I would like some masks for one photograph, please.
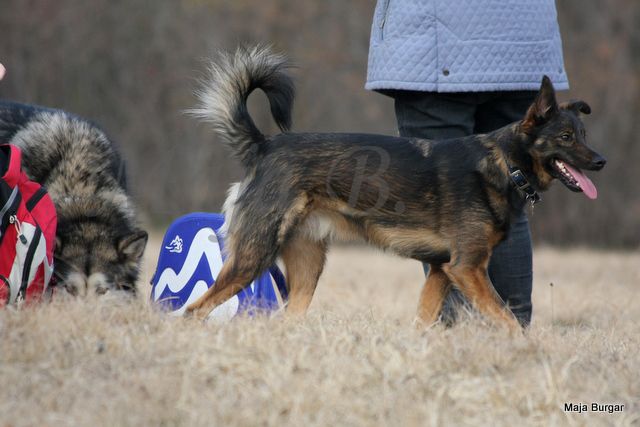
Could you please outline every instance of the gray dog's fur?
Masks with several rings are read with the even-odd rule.
[[[147,233],[138,227],[134,207],[126,189],[123,161],[112,143],[101,129],[87,121],[62,111],[8,102],[0,102],[0,138],[21,148],[23,152],[23,168],[30,178],[46,187],[55,204],[58,220],[54,267],[58,285],[62,285],[72,294],[103,293],[115,289],[124,290],[135,293],[141,258],[147,241]]]

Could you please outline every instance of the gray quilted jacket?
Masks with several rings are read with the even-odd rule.
[[[513,90],[538,90],[543,74],[549,76],[557,89],[568,89],[568,82],[563,63],[562,47],[554,0],[378,0],[372,26],[366,89],[400,89],[439,92],[459,92]]]

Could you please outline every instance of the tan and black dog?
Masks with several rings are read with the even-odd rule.
[[[437,320],[445,293],[456,285],[479,312],[514,329],[519,325],[494,291],[486,270],[492,250],[505,236],[513,216],[528,200],[533,201],[557,178],[572,191],[583,191],[589,198],[596,198],[596,187],[579,169],[600,170],[606,160],[585,145],[585,130],[578,113],[590,113],[589,105],[581,101],[558,105],[551,81],[544,76],[539,93],[523,120],[488,134],[437,142],[408,138],[362,134],[289,133],[294,88],[286,72],[287,60],[263,47],[241,48],[232,54],[224,54],[211,66],[211,80],[199,95],[203,105],[194,112],[211,122],[248,171],[244,180],[234,185],[225,204],[228,258],[214,285],[186,311],[204,319],[212,309],[241,290],[280,256],[285,264],[290,298],[287,311],[303,314],[310,303],[325,261],[326,248],[332,238],[358,238],[403,256],[431,264],[431,269],[419,301],[418,319],[427,324]],[[260,132],[248,114],[246,103],[249,94],[259,87],[269,98],[273,117],[284,133],[269,138]]]

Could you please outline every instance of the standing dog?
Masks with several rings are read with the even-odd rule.
[[[228,223],[227,249],[228,258],[214,285],[186,311],[203,319],[212,309],[238,292],[280,256],[285,262],[290,299],[287,310],[303,314],[309,305],[324,265],[326,248],[331,238],[359,237],[376,246],[430,264],[431,269],[419,301],[418,318],[426,324],[437,320],[444,296],[454,284],[481,313],[514,329],[518,323],[496,294],[486,272],[493,247],[504,238],[514,214],[522,209],[527,199],[533,201],[557,178],[572,191],[583,191],[589,198],[596,198],[596,187],[579,169],[600,170],[606,160],[585,145],[585,130],[578,113],[590,113],[589,105],[581,101],[558,105],[551,81],[545,76],[538,94],[523,120],[491,133],[438,142],[408,138],[361,134],[289,133],[294,88],[285,71],[287,60],[262,47],[239,49],[235,54],[223,55],[211,68],[211,80],[201,93],[202,107],[194,112],[210,121],[247,170],[246,179],[233,186],[224,207]],[[273,118],[285,133],[269,138],[260,133],[248,114],[245,100],[258,87],[269,97]]]
[[[134,208],[125,188],[124,164],[112,143],[100,129],[91,123],[62,111],[9,102],[0,102],[0,140],[19,146],[23,152],[23,168],[30,178],[46,187],[55,205],[58,217],[58,225],[54,261],[56,283],[65,287],[71,294],[104,293],[115,288],[135,293],[141,258],[147,241],[147,233],[138,227]]]

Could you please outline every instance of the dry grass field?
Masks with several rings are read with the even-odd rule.
[[[299,322],[283,319],[241,319],[222,326],[170,318],[150,308],[145,297],[158,245],[157,241],[149,247],[142,297],[133,303],[107,296],[89,301],[58,300],[42,307],[0,311],[0,426],[210,426],[225,425],[322,426],[559,425],[640,425],[640,254],[539,248],[535,252],[534,322],[524,336],[509,337],[467,314],[467,320],[450,330],[437,326],[423,332],[412,329],[411,323],[423,277],[418,264],[363,248],[338,247],[333,250],[308,317]],[[625,404],[623,413],[564,413],[564,402]]]

